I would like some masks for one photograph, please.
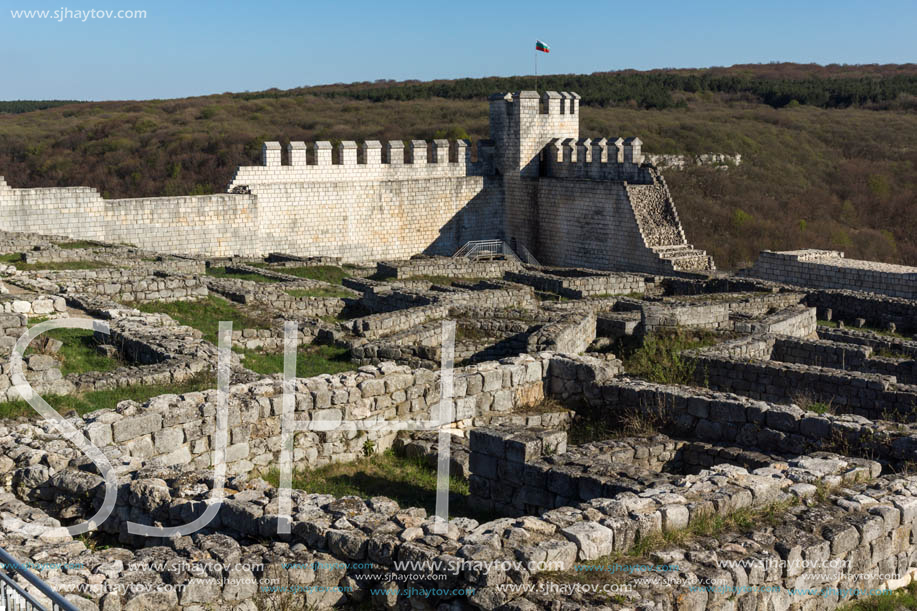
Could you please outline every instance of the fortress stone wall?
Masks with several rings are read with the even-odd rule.
[[[779,252],[762,251],[753,267],[745,271],[747,276],[783,283],[825,289],[840,289],[872,292],[907,299],[917,299],[917,268],[877,262],[844,258],[844,252],[812,249]]]
[[[257,226],[258,208],[256,199],[249,195],[229,194],[104,200],[95,188],[84,187],[13,189],[0,177],[0,226],[9,231],[64,235],[72,238],[131,244],[147,249],[168,253],[197,254],[217,256],[258,254],[261,249]]]
[[[355,142],[290,142],[284,157],[280,142],[265,142],[261,166],[240,166],[224,195],[106,200],[90,187],[31,189],[12,189],[0,177],[0,226],[12,231],[67,235],[72,238],[131,244],[164,253],[259,256],[278,251],[297,256],[334,256],[345,262],[406,258],[416,254],[451,255],[470,240],[500,239],[518,251],[527,250],[545,265],[662,273],[712,270],[712,259],[688,245],[670,194],[659,172],[645,160],[639,138],[579,138],[579,97],[576,93],[526,91],[490,97],[491,140],[479,141],[477,159],[472,161],[467,142],[379,141]]]

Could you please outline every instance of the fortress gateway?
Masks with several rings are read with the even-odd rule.
[[[406,258],[419,253],[450,255],[470,240],[502,239],[518,252],[530,252],[541,264],[664,273],[713,269],[711,258],[688,245],[669,191],[661,174],[644,159],[639,138],[579,138],[579,98],[576,93],[524,91],[490,97],[490,140],[479,142],[477,159],[473,161],[466,141],[412,141],[406,150],[402,141],[341,142],[335,151],[330,142],[316,142],[310,151],[304,142],[290,142],[286,166],[282,163],[280,142],[264,142],[262,165],[239,167],[226,193],[217,195],[105,200],[90,187],[13,189],[0,178],[0,227],[13,231],[66,235],[72,238],[131,244],[162,253],[257,256],[277,251],[304,256],[339,256],[346,262]]]

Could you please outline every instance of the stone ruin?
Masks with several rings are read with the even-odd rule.
[[[511,254],[469,258],[411,254],[369,262],[335,247],[323,252],[265,247],[264,234],[252,237],[256,252],[211,253],[100,241],[100,236],[0,232],[0,415],[0,504],[0,546],[79,610],[344,609],[737,611],[834,609],[856,599],[906,586],[917,576],[917,308],[913,268],[852,261],[826,251],[764,252],[753,268],[734,275],[672,262],[692,255],[660,173],[641,159],[639,140],[579,140],[576,96],[521,94],[491,100],[491,125],[501,136],[478,151],[474,180],[502,180],[507,236],[553,266],[524,262]],[[392,453],[435,473],[444,440],[449,440],[448,472],[468,490],[449,494],[454,513],[445,524],[427,507],[406,503],[402,484],[390,484],[383,495],[339,496],[294,488],[287,521],[275,477],[283,455],[284,383],[280,368],[263,365],[283,351],[286,322],[293,322],[301,352],[341,354],[332,371],[292,381],[294,423],[355,422],[353,427],[301,430],[292,438],[292,466],[303,473]],[[396,169],[400,148],[343,143],[335,159],[329,146],[291,145],[289,166],[280,164],[280,148],[267,145],[263,167],[239,170],[232,198],[264,198],[292,180],[303,190],[353,171],[370,181],[427,167],[444,175],[456,170],[455,147],[412,145],[410,163]],[[63,416],[107,457],[118,484],[112,512],[92,533],[74,536],[65,528],[93,517],[106,500],[102,470],[48,422],[21,411],[9,361],[17,338],[39,321],[77,318],[106,323],[86,340],[111,366],[78,369],[61,340],[40,336],[24,356],[24,375],[38,393],[61,401],[115,394],[111,407],[63,411]],[[569,235],[551,219],[523,223],[526,201],[559,202],[564,189],[627,211],[641,229],[642,252],[593,251],[586,240],[552,252]],[[187,312],[218,312],[232,317],[226,439],[219,435],[218,349],[211,323]],[[191,534],[149,537],[129,526],[178,527],[199,518],[216,502],[216,455],[222,453],[226,479],[216,518]],[[451,417],[432,430],[393,430],[378,423],[433,420],[445,405]],[[653,355],[665,338],[676,338],[661,372],[634,355]],[[47,606],[51,602],[15,571],[5,572]],[[455,322],[455,343],[443,342],[446,321]]]

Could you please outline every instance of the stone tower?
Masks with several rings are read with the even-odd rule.
[[[504,219],[504,231],[507,241],[516,249],[520,244],[533,252],[538,242],[537,201],[537,178],[540,174],[542,150],[554,139],[577,139],[579,135],[579,95],[574,93],[545,92],[540,98],[536,91],[523,91],[510,94],[496,94],[490,98],[489,116],[491,136],[494,141],[495,170],[503,177],[505,196]]]

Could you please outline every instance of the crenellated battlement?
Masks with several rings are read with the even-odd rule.
[[[543,176],[559,178],[582,178],[596,180],[624,181],[640,184],[647,184],[652,182],[648,167],[644,166],[645,159],[642,150],[642,142],[638,137],[625,138],[591,138],[553,138],[545,148],[542,160],[544,165]]]
[[[465,140],[453,141],[438,139],[429,143],[421,140],[412,140],[406,148],[401,140],[388,141],[384,144],[375,140],[365,141],[358,145],[356,141],[341,141],[334,147],[330,141],[319,141],[307,144],[301,141],[292,141],[286,146],[288,163],[282,164],[281,145],[278,141],[263,142],[261,167],[295,166],[366,165],[395,165],[458,164],[471,162],[469,142]]]
[[[240,166],[228,189],[244,185],[285,182],[384,180],[412,180],[416,179],[492,175],[494,166],[494,147],[491,141],[478,142],[478,161],[472,161],[470,143],[465,140],[453,141],[438,139],[431,142],[412,140],[407,144],[399,140],[386,141],[368,140],[361,143],[345,140],[334,145],[329,141],[306,142],[292,141],[286,146],[287,156],[284,164],[281,143],[276,141],[264,142],[262,149],[262,162],[260,166]]]

